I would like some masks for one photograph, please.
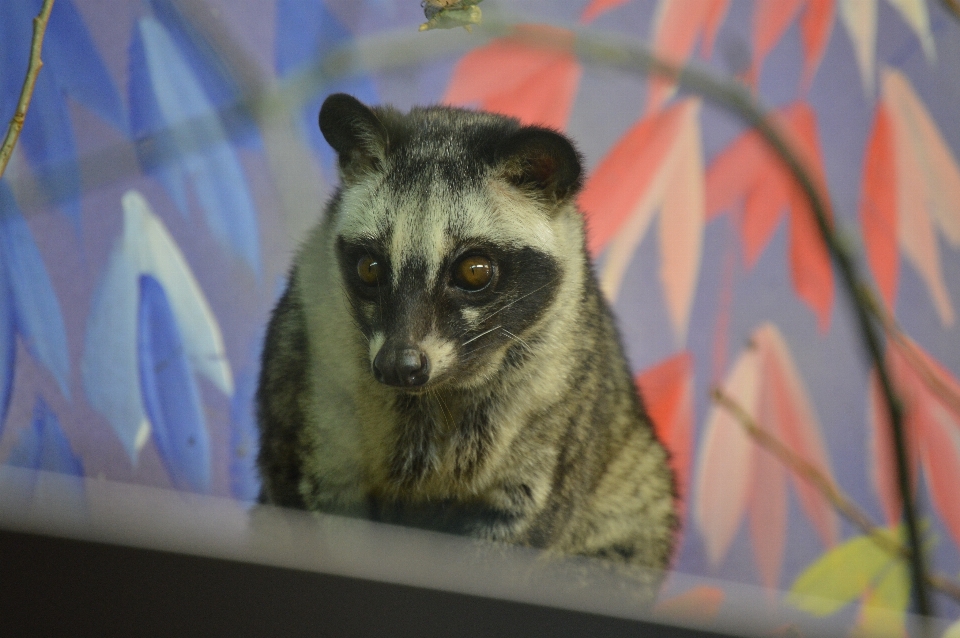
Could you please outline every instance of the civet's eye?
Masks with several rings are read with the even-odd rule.
[[[360,279],[366,286],[375,286],[379,285],[384,274],[382,265],[378,260],[370,256],[365,256],[360,258],[357,265],[357,272]]]
[[[493,278],[494,268],[492,260],[483,256],[475,255],[466,257],[458,262],[455,266],[453,272],[454,283],[460,288],[469,291],[479,291],[486,287]]]

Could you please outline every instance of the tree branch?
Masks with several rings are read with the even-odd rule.
[[[852,523],[882,549],[905,560],[910,560],[911,550],[894,541],[877,526],[866,513],[822,472],[816,466],[797,455],[774,435],[759,426],[740,404],[721,389],[715,387],[711,394],[714,401],[729,412],[756,443],[772,454],[787,467],[816,488],[820,493],[838,512]],[[931,586],[960,602],[960,583],[938,573],[927,573],[926,582]]]
[[[8,127],[3,143],[0,147],[0,178],[3,175],[24,124],[25,119],[32,97],[37,77],[43,64],[41,57],[42,44],[54,0],[44,0],[40,13],[33,21],[33,35],[27,72],[16,109]]]
[[[849,250],[832,227],[832,215],[828,197],[821,194],[819,186],[797,152],[766,111],[742,85],[691,65],[680,66],[659,58],[651,51],[633,42],[598,36],[580,29],[576,34],[573,48],[581,60],[601,63],[627,71],[663,77],[723,108],[757,131],[784,164],[808,201],[822,240],[827,248],[854,308],[863,345],[876,371],[889,416],[897,473],[898,490],[903,504],[904,522],[911,551],[910,569],[917,612],[923,616],[932,616],[932,607],[926,591],[926,571],[921,552],[917,509],[910,486],[901,404],[895,392],[884,358],[883,345],[871,317],[869,284],[861,277]],[[538,33],[530,42],[564,50],[568,49],[570,43],[551,33]]]

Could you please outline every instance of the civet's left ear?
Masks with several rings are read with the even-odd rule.
[[[332,94],[325,100],[319,113],[319,127],[324,137],[338,155],[341,176],[345,183],[352,183],[364,175],[381,170],[386,157],[389,141],[388,133],[374,111],[350,95],[344,94]]]
[[[536,195],[558,203],[576,195],[581,186],[581,160],[579,154],[567,138],[553,130],[537,127],[523,127],[505,138],[498,147],[498,164],[503,178],[520,188],[531,191]]]

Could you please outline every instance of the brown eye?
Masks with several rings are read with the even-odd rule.
[[[493,263],[489,258],[482,256],[468,256],[460,261],[454,268],[453,276],[455,284],[462,289],[469,291],[478,291],[486,287],[490,282],[493,276]]]
[[[357,265],[357,271],[360,279],[366,286],[375,286],[379,284],[383,275],[383,269],[379,261],[370,256],[365,256],[360,258]]]

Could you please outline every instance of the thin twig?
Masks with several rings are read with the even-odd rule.
[[[0,178],[3,175],[24,124],[25,119],[32,97],[37,77],[42,66],[41,53],[44,35],[48,23],[54,0],[44,0],[40,13],[33,21],[33,35],[27,72],[16,109],[8,127],[3,143],[0,147]]]
[[[734,399],[719,388],[714,388],[711,394],[714,401],[728,411],[756,443],[772,454],[782,463],[817,489],[822,496],[841,514],[885,551],[906,560],[910,559],[910,549],[895,541],[870,519],[871,518],[828,477],[816,466],[799,456],[772,434],[758,425],[748,412]],[[960,583],[938,573],[927,573],[926,582],[943,593],[960,602]]]

